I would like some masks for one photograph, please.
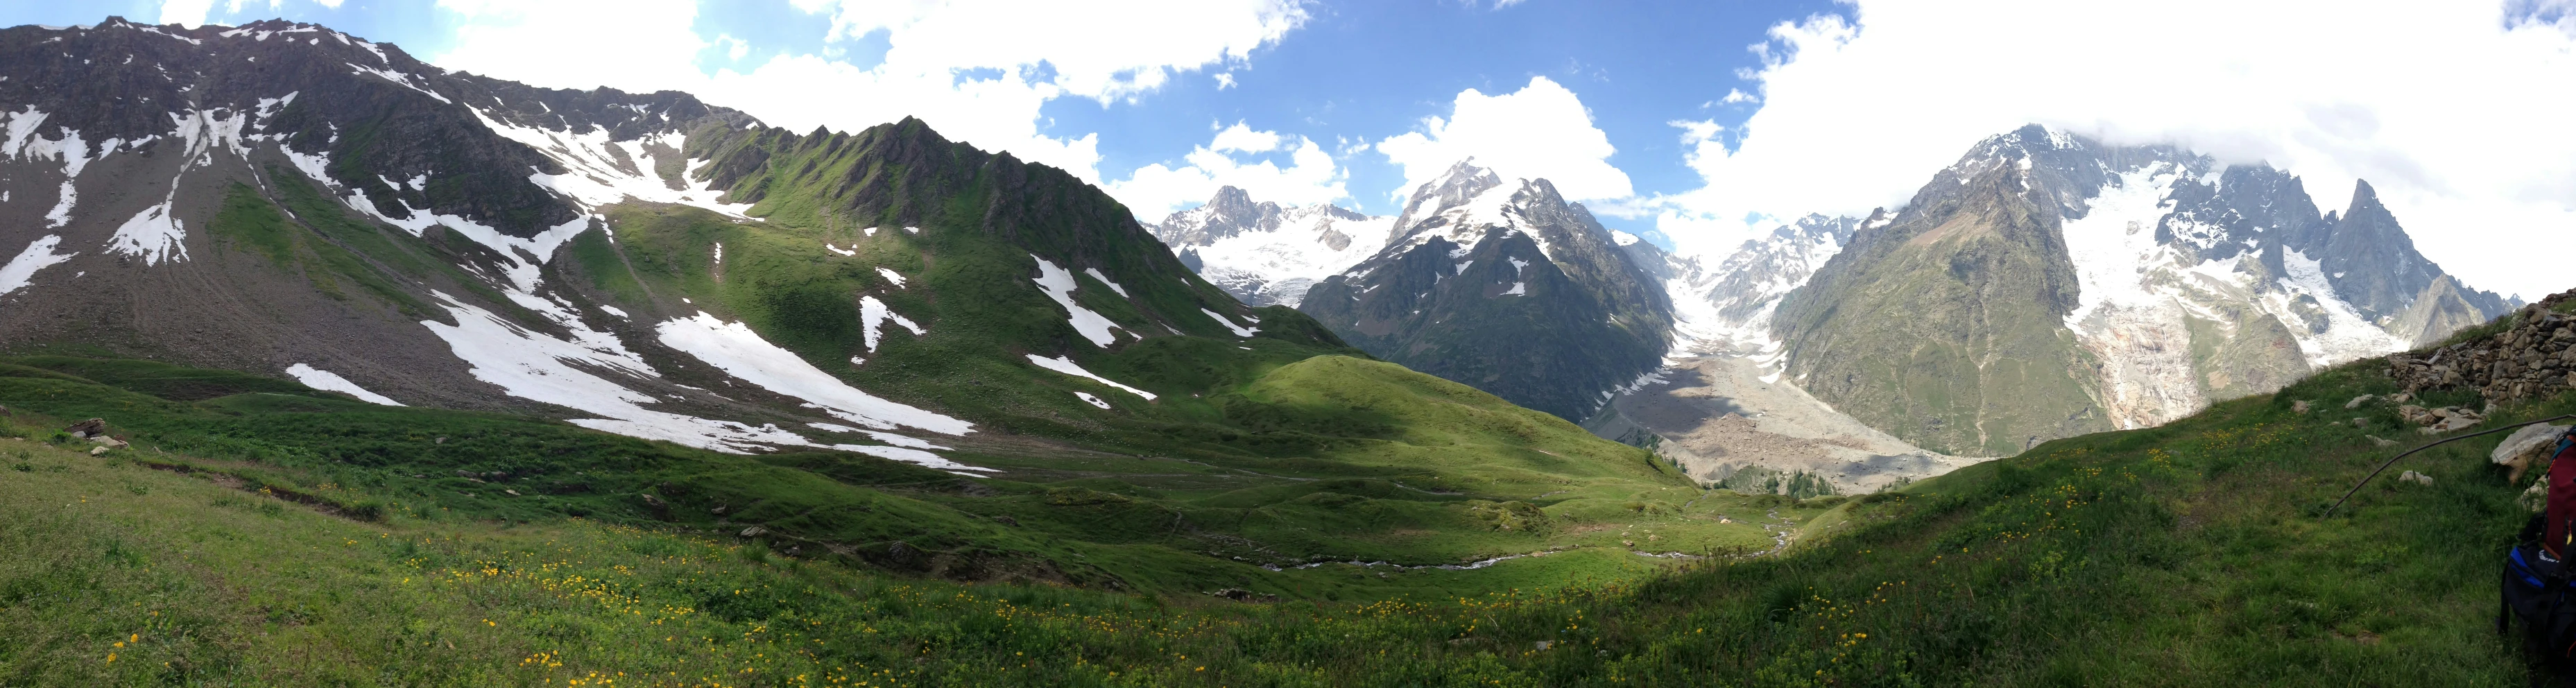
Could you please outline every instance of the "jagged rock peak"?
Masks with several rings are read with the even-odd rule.
[[[1227,185],[1219,188],[1205,206],[1219,215],[1228,216],[1240,216],[1246,214],[1259,212],[1247,192],[1235,186]]]
[[[1456,162],[1440,175],[1417,187],[1396,219],[1389,237],[1390,243],[1410,233],[1416,225],[1428,217],[1467,203],[1486,191],[1502,185],[1504,180],[1492,170],[1474,165],[1474,158],[1470,157]]]

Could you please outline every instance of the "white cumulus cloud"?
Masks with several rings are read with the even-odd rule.
[[[1937,4],[1858,0],[1852,23],[1830,15],[1777,25],[1761,51],[1768,64],[1753,73],[1762,107],[1739,129],[1740,145],[1730,152],[1709,123],[1675,122],[1707,187],[1661,200],[1671,207],[1658,224],[1679,243],[1719,249],[1777,221],[1810,212],[1855,213],[1897,204],[1981,138],[2034,122],[2123,144],[2177,143],[2235,162],[2265,161],[2300,175],[2323,209],[2342,209],[2357,179],[2369,180],[2426,254],[2474,286],[2536,296],[2576,285],[2531,255],[2576,250],[2576,129],[2565,124],[2576,103],[2576,31],[2563,0],[2429,3],[2373,0],[2330,4],[2233,0],[2181,0],[2142,4],[1995,0]]]
[[[191,28],[204,24],[214,4],[214,0],[167,0],[162,4],[156,24],[177,24]]]
[[[695,0],[558,0],[540,3],[511,0],[437,0],[437,7],[457,15],[454,44],[444,53],[422,57],[442,67],[554,88],[587,89],[605,86],[636,93],[667,89],[689,90],[704,81],[694,56],[713,43],[690,28],[698,12]]]
[[[1229,185],[1244,189],[1253,200],[1293,205],[1325,203],[1348,197],[1345,172],[1325,149],[1308,138],[1255,130],[1240,122],[1218,130],[1207,145],[1199,146],[1184,157],[1184,164],[1176,169],[1157,163],[1136,170],[1129,179],[1106,184],[1107,191],[1128,205],[1142,220],[1156,221],[1165,213],[1202,204],[1220,187]],[[1258,154],[1283,153],[1290,163],[1284,168]]]
[[[1526,87],[1512,93],[1490,96],[1471,88],[1456,96],[1450,117],[1425,117],[1420,130],[1390,137],[1375,144],[1375,149],[1405,169],[1406,185],[1393,194],[1399,199],[1462,159],[1470,158],[1506,178],[1545,178],[1571,199],[1611,199],[1632,196],[1630,177],[1607,161],[1615,150],[1574,93],[1546,77],[1533,77]]]
[[[1299,0],[1152,0],[1114,12],[1078,4],[1011,0],[793,0],[800,11],[831,14],[831,43],[819,54],[781,54],[745,71],[702,72],[694,60],[716,41],[693,31],[698,5],[690,0],[554,0],[537,4],[504,0],[437,0],[459,18],[455,46],[430,60],[440,66],[552,87],[589,88],[604,85],[630,91],[685,90],[713,104],[741,109],[774,125],[802,131],[819,126],[851,131],[916,115],[950,138],[1066,169],[1086,179],[1099,179],[1097,136],[1047,131],[1039,107],[1067,95],[1110,103],[1159,88],[1180,73],[1244,61],[1259,46],[1277,41],[1308,19]],[[889,47],[879,63],[859,66],[846,59],[841,44],[880,31]],[[737,59],[756,46],[726,39],[726,52]]]

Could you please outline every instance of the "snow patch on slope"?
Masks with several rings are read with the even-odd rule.
[[[925,330],[912,321],[892,312],[883,302],[872,296],[861,296],[862,329],[865,346],[870,353],[875,352],[881,339],[881,326],[889,321],[911,332],[917,336],[927,334]]]
[[[764,445],[808,445],[803,437],[770,426],[756,427],[646,409],[639,404],[658,402],[657,398],[631,390],[592,372],[656,378],[659,373],[629,353],[587,347],[522,328],[484,310],[432,291],[457,324],[452,326],[429,319],[421,324],[447,343],[455,355],[467,362],[474,378],[501,387],[508,395],[604,416],[569,420],[573,424],[607,432],[738,454],[767,449]]]
[[[1220,323],[1239,337],[1251,337],[1258,333],[1258,328],[1247,328],[1239,325],[1219,313],[1205,308],[1200,308],[1202,312]]]
[[[1109,279],[1105,275],[1095,268],[1085,268],[1083,272],[1087,275],[1099,281],[1123,298],[1129,298],[1127,291],[1119,284]]]
[[[1050,358],[1041,357],[1034,354],[1029,354],[1025,357],[1033,364],[1045,369],[1068,375],[1090,379],[1112,387],[1133,393],[1150,401],[1156,398],[1155,394],[1113,381],[1088,371],[1072,361],[1066,356]]]
[[[381,405],[400,406],[405,405],[382,395],[367,390],[337,374],[302,363],[296,363],[286,369],[286,373],[304,385],[318,390],[335,391],[346,393],[368,402]]]
[[[1035,282],[1048,296],[1067,311],[1069,322],[1083,337],[1100,347],[1107,347],[1115,343],[1116,338],[1112,330],[1123,329],[1111,320],[1077,304],[1072,297],[1078,286],[1071,273],[1049,261],[1031,254],[1031,258],[1038,263],[1041,271]]]
[[[806,400],[807,406],[868,428],[891,429],[900,426],[953,435],[972,432],[972,424],[955,418],[879,398],[859,390],[811,365],[795,354],[765,341],[742,323],[727,323],[702,311],[693,317],[672,319],[656,326],[659,342],[770,391]]]
[[[611,141],[607,130],[599,127],[583,133],[505,123],[478,108],[469,108],[486,126],[505,137],[531,147],[567,170],[564,174],[531,173],[530,181],[570,198],[588,210],[631,197],[649,202],[691,205],[740,219],[751,219],[746,213],[752,204],[729,204],[716,201],[722,192],[711,189],[711,182],[694,181],[695,173],[712,160],[688,160],[683,178],[684,189],[672,189],[652,171],[651,158],[645,154],[645,143],[659,144],[675,150],[685,149],[686,136],[670,131],[631,141]]]
[[[2294,323],[2290,301],[2300,294],[2312,297],[2326,310],[2329,326],[2325,332],[2297,338],[2302,351],[2312,366],[2320,367],[2364,357],[2383,355],[2407,350],[2411,342],[2372,323],[2347,302],[2337,297],[2321,268],[2321,262],[2307,257],[2297,250],[2284,248],[2283,255],[2284,276],[2277,280],[2280,290],[2267,294],[2262,304],[2265,310]],[[2309,334],[2294,328],[2294,334]]]
[[[175,194],[175,188],[173,194],[161,203],[145,209],[121,225],[110,239],[107,245],[110,250],[143,258],[146,265],[156,265],[166,259],[174,262],[185,259],[188,255],[182,242],[185,236],[184,224],[170,214]]]
[[[33,241],[4,266],[0,266],[0,295],[8,294],[31,284],[33,275],[43,268],[64,262],[77,254],[71,253],[53,253],[62,238],[58,235],[46,235]]]
[[[871,455],[891,460],[907,462],[971,477],[981,477],[965,471],[999,472],[994,469],[961,464],[924,450],[903,447],[847,444],[833,444],[830,448]]]

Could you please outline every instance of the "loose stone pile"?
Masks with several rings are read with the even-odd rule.
[[[2511,326],[2502,332],[2427,351],[2399,353],[2389,356],[2390,374],[2411,392],[2440,389],[2474,388],[2489,400],[2515,400],[2545,397],[2576,386],[2576,336],[2576,319],[2557,311],[2557,305],[2576,300],[2576,290],[2556,294],[2524,307],[2510,318]]]

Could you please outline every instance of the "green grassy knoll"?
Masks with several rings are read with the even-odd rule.
[[[117,454],[229,476],[342,512],[445,523],[592,521],[728,538],[757,525],[764,546],[894,574],[981,581],[1037,581],[1181,595],[1231,587],[1288,598],[1368,601],[1408,595],[1444,596],[1651,575],[1672,560],[1628,553],[1699,553],[1770,547],[1771,533],[1819,510],[1789,508],[1771,518],[1766,500],[1729,493],[1703,494],[1648,455],[1465,387],[1379,362],[1328,356],[1279,366],[1251,383],[1201,401],[1234,423],[1211,431],[1207,445],[1241,449],[1149,456],[1094,453],[1035,456],[959,453],[964,459],[1011,470],[1003,479],[969,479],[907,464],[836,451],[786,451],[756,456],[722,454],[594,432],[551,420],[495,413],[376,406],[269,378],[150,362],[58,356],[0,358],[0,396],[38,440],[73,420],[99,416],[135,445]],[[1438,569],[1497,557],[1514,557],[1472,570]],[[1366,432],[1330,425],[1374,423]]]
[[[1396,580],[1506,573],[1514,563],[1560,583],[1463,595],[1418,594],[1364,602],[1233,602],[1197,595],[1134,595],[1042,585],[964,585],[899,577],[784,556],[722,538],[575,518],[516,523],[394,515],[379,523],[336,517],[207,479],[154,469],[132,448],[96,458],[35,440],[0,440],[0,626],[0,683],[347,685],[612,685],[707,685],[1494,686],[1643,685],[2491,685],[2523,680],[2521,663],[2490,629],[2495,553],[2523,518],[2480,439],[2423,453],[2403,467],[2434,475],[2434,485],[2376,482],[2332,519],[2315,514],[2388,453],[2363,436],[2402,431],[2387,406],[2296,415],[2289,403],[2389,391],[2377,372],[2350,365],[2267,397],[2232,401],[2166,427],[2076,437],[1887,494],[1756,507],[1826,512],[1787,553],[1584,582],[1588,557],[1645,559],[1594,547],[1472,570],[1392,572]],[[2560,399],[2502,412],[2499,421],[2576,410],[2576,400]],[[1325,575],[1376,577],[1367,568],[1324,566]]]

